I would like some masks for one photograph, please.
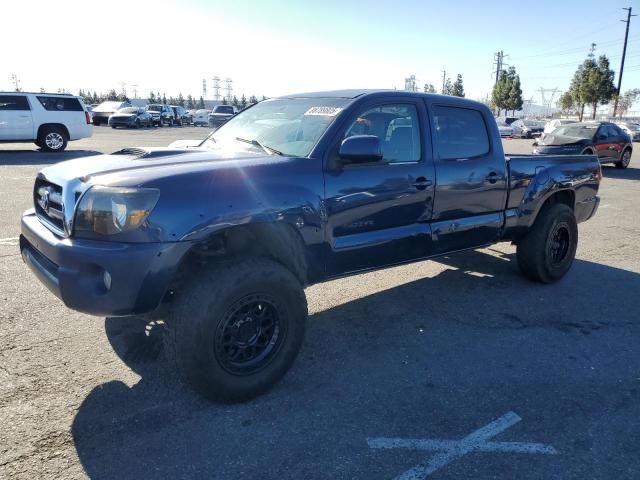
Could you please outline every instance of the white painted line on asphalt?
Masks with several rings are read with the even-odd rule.
[[[423,450],[439,452],[428,460],[396,477],[397,480],[414,480],[423,479],[453,461],[471,452],[495,452],[541,454],[557,454],[558,452],[553,446],[537,443],[513,442],[492,442],[488,440],[514,425],[523,419],[513,412],[509,412],[498,419],[475,431],[461,440],[419,439],[384,438],[368,438],[367,441],[370,448],[379,449],[395,449],[400,448],[404,449]]]

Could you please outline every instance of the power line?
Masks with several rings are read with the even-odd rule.
[[[567,50],[551,51],[545,52],[532,55],[524,56],[517,57],[518,60],[523,59],[542,57],[561,56],[574,54],[585,51],[585,47],[575,47],[577,48],[565,49]],[[621,41],[618,40],[613,40],[597,43],[598,47],[615,45]],[[639,38],[640,34],[636,34],[629,37],[631,39]]]
[[[631,17],[637,15],[632,15],[632,7],[627,8],[623,8],[623,10],[627,10],[628,15],[626,20],[622,20],[626,25],[625,33],[625,37],[622,56],[619,76],[618,77],[618,81],[617,92],[614,103],[613,116],[615,118],[617,110],[618,104],[618,100],[620,95],[622,79],[628,39],[628,35]]]

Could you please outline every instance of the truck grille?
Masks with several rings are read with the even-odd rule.
[[[64,225],[63,204],[62,187],[48,181],[42,178],[38,178],[35,183],[34,190],[34,204],[37,216],[57,234],[64,236]]]

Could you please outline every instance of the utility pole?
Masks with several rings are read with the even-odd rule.
[[[502,70],[502,66],[504,57],[504,55],[503,51],[499,51],[494,54],[496,69],[495,74],[496,72],[495,83],[496,85],[499,79],[500,70],[501,71]]]
[[[446,73],[446,70],[443,70],[442,73],[443,73],[442,90],[442,94],[446,93],[445,92]]]
[[[20,91],[20,82],[16,74],[15,73],[11,75],[11,79],[14,84],[15,91],[18,92]]]
[[[632,7],[627,8],[623,8],[623,10],[627,10],[628,14],[627,16],[627,20],[620,20],[626,24],[625,37],[622,56],[619,76],[618,81],[617,92],[614,103],[613,117],[615,118],[617,112],[618,102],[621,91],[621,85],[626,53],[628,39],[628,35],[630,22],[632,16],[638,16],[636,15],[632,15]]]

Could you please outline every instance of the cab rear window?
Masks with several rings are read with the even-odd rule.
[[[51,96],[37,96],[38,100],[46,110],[51,111],[83,111],[82,106],[77,98],[70,98]]]

